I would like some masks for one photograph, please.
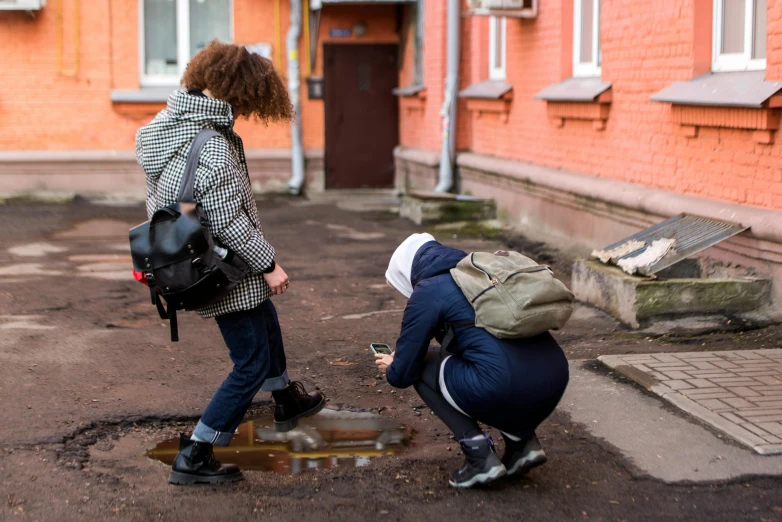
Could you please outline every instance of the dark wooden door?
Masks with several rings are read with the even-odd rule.
[[[391,91],[398,86],[397,44],[324,44],[325,136],[325,180],[327,189],[390,188],[394,183],[394,165],[393,150],[398,145],[399,133],[398,101]]]

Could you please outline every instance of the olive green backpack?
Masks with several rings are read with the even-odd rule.
[[[494,336],[502,339],[531,337],[548,331],[562,328],[573,313],[574,295],[563,283],[554,277],[550,266],[541,265],[517,252],[498,251],[494,253],[474,252],[461,261],[450,271],[453,278],[475,310],[476,317],[474,325],[485,329]],[[448,342],[452,339],[453,329],[449,328]],[[451,327],[465,325],[452,323]]]

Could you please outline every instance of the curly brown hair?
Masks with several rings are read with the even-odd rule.
[[[290,121],[293,116],[293,109],[288,93],[282,80],[274,68],[270,60],[248,51],[244,46],[223,43],[214,40],[190,61],[182,78],[183,87],[190,89],[208,90],[213,97],[226,102],[231,105],[235,116],[249,118],[253,116],[267,124],[271,121]]]

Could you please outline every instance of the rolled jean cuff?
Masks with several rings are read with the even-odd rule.
[[[290,381],[288,376],[287,369],[279,377],[267,378],[263,383],[261,389],[268,392],[280,390],[284,389],[288,385]]]
[[[198,439],[211,443],[216,446],[228,446],[234,436],[234,432],[223,432],[217,431],[209,427],[201,421],[199,421],[193,433]]]

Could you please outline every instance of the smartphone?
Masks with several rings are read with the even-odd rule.
[[[389,345],[381,343],[371,343],[370,348],[374,354],[387,354],[389,355],[393,353]]]

